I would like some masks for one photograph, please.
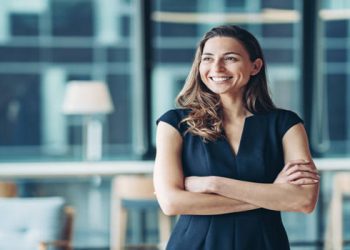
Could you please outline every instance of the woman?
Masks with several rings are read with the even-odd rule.
[[[307,137],[301,119],[293,112],[275,108],[268,92],[265,69],[265,63],[260,46],[254,36],[245,30],[236,26],[219,26],[207,32],[198,46],[192,68],[184,86],[177,99],[179,109],[170,110],[159,118],[157,130],[157,152],[154,171],[154,182],[157,198],[164,213],[168,215],[181,215],[168,242],[167,249],[192,250],[280,250],[289,249],[289,242],[281,220],[280,211],[295,211],[309,213],[314,209],[317,200],[319,185],[319,177],[309,151]]]

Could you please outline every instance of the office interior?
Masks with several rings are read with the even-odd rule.
[[[119,249],[114,246],[118,231],[114,227],[115,180],[119,176],[151,176],[155,152],[156,119],[167,110],[175,107],[175,97],[183,85],[191,66],[196,46],[203,34],[212,27],[221,24],[235,24],[250,30],[261,43],[267,63],[268,81],[273,100],[278,107],[295,111],[302,117],[309,137],[311,151],[321,176],[321,189],[317,207],[312,214],[283,212],[283,219],[293,250],[338,249],[331,247],[339,243],[340,249],[350,249],[350,204],[347,200],[350,168],[350,0],[255,0],[60,0],[2,0],[0,4],[0,197],[0,208],[4,197],[27,198],[55,197],[57,202],[74,210],[70,245],[73,249],[90,250]],[[131,203],[125,227],[124,244],[142,246],[146,249],[161,249],[160,220],[157,207],[153,205],[147,210],[133,209]],[[100,111],[63,109],[68,87],[75,83],[101,84],[108,99]],[[40,215],[40,210],[26,210],[23,218]],[[9,189],[1,192],[2,184],[16,184]],[[21,205],[17,205],[12,212],[21,214]],[[176,218],[170,218],[171,226],[176,222]],[[92,93],[100,91],[98,86]],[[1,216],[10,216],[11,212]]]

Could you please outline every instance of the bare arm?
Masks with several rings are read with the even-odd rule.
[[[265,184],[242,181],[221,177],[211,176],[213,177],[190,177],[186,182],[189,190],[194,191],[194,187],[201,183],[202,186],[205,185],[206,192],[215,193],[228,197],[246,202],[261,207],[273,210],[286,211],[296,211],[308,213],[312,212],[316,204],[319,188],[319,186],[316,167],[312,161],[308,146],[307,136],[304,128],[301,124],[297,124],[287,131],[283,138],[283,145],[285,162],[288,162],[287,165],[281,172],[277,180],[284,175],[294,176],[288,183],[276,181],[272,184]],[[291,163],[295,159],[304,159],[306,163],[295,164]],[[309,185],[303,185],[304,183]]]
[[[244,211],[250,210],[258,208],[257,206],[249,204],[246,202],[233,199],[216,194],[196,193],[186,191],[184,187],[184,179],[181,160],[182,146],[183,140],[178,131],[167,123],[161,122],[158,124],[156,141],[157,147],[157,151],[154,170],[154,184],[157,198],[164,213],[168,215],[185,214],[195,214],[199,215],[220,214]]]

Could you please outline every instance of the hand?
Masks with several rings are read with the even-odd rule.
[[[188,192],[205,193],[209,193],[210,177],[210,176],[201,177],[195,176],[185,177],[184,187],[185,185],[185,190],[190,191]]]
[[[274,182],[275,183],[289,183],[297,185],[306,185],[315,184],[319,182],[320,177],[316,168],[313,162],[302,160],[295,160],[287,163],[277,177]]]

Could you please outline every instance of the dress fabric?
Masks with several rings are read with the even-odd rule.
[[[284,166],[282,139],[287,130],[297,123],[303,122],[301,118],[292,111],[277,109],[269,112],[256,114],[245,119],[241,140],[237,154],[233,152],[229,143],[225,137],[220,138],[213,142],[205,142],[198,136],[186,132],[188,126],[180,121],[189,114],[190,109],[173,109],[166,112],[157,120],[157,125],[160,121],[170,124],[179,132],[183,139],[182,164],[184,176],[220,176],[239,180],[262,183],[272,183]],[[167,250],[289,250],[289,242],[281,218],[280,212],[261,208],[249,211],[217,215],[181,215],[176,224],[167,245]]]

